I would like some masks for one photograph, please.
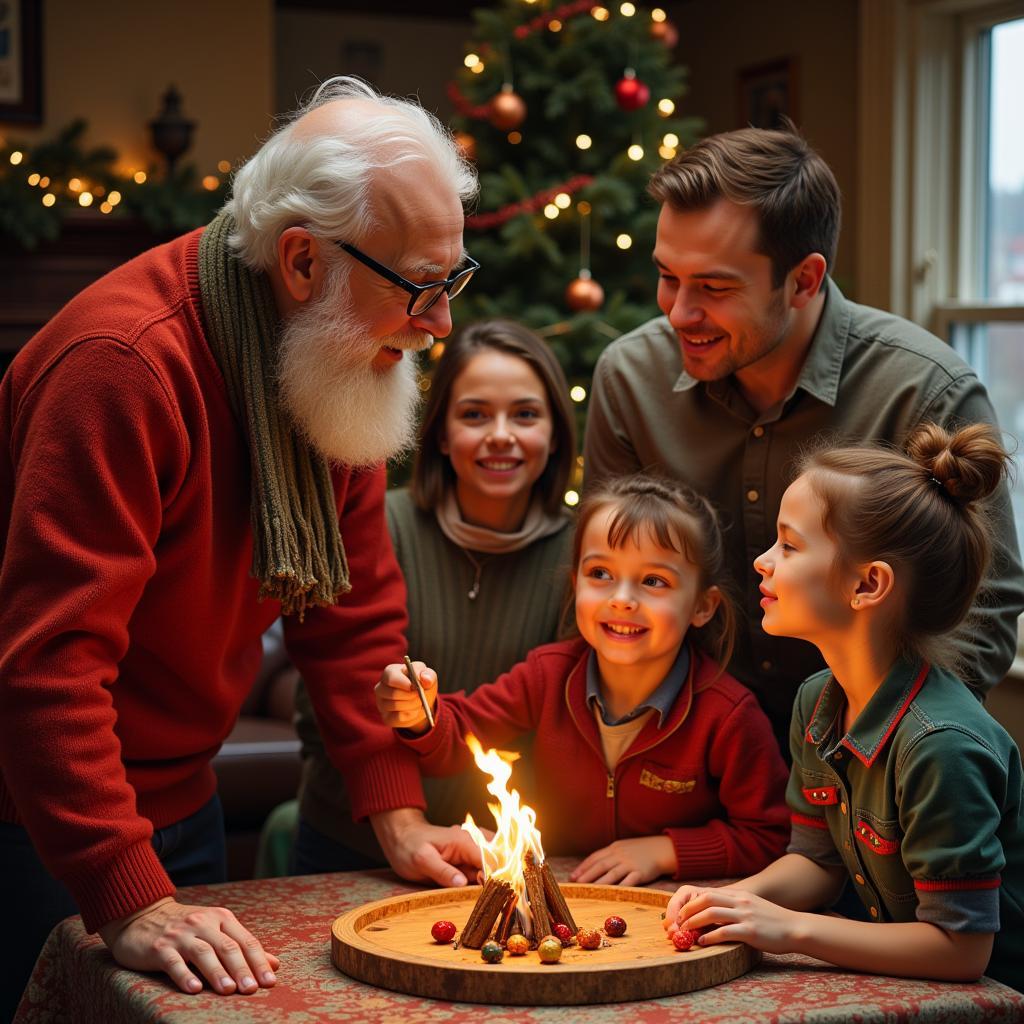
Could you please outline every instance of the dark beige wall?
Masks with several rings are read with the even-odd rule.
[[[107,0],[101,5],[84,5],[67,0],[46,0],[44,7],[44,124],[32,129],[0,124],[2,134],[29,142],[50,136],[74,118],[83,117],[89,121],[88,143],[114,146],[126,167],[143,167],[159,157],[151,147],[147,124],[159,111],[161,97],[171,82],[183,93],[185,114],[197,122],[192,150],[182,159],[196,163],[202,173],[212,172],[220,159],[236,162],[252,153],[269,128],[273,105],[273,0],[181,0],[160,4],[126,0]]]
[[[856,133],[858,51],[858,0],[829,0],[810,4],[804,0],[716,0],[712,2],[688,1],[663,4],[680,31],[677,57],[690,71],[690,91],[680,109],[706,118],[709,134],[743,127],[739,110],[739,82],[741,69],[782,58],[794,58],[797,70],[798,126],[832,167],[843,195],[844,221],[835,273],[844,289],[855,294],[853,275],[855,253]]]
[[[446,121],[452,110],[444,88],[461,65],[473,27],[469,20],[386,16],[290,8],[279,9],[275,17],[277,76],[276,98],[279,112],[293,109],[301,98],[323,80],[337,74],[358,74],[385,92],[398,95],[417,95],[423,105]]]

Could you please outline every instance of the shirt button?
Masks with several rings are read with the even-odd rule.
[[[764,435],[765,431],[763,426],[758,425],[754,427],[752,433],[755,438],[760,438]]]
[[[845,802],[841,802],[840,807],[841,813],[845,815],[846,815],[847,811],[847,805]]]
[[[759,498],[759,492],[755,489],[751,489],[746,492],[746,495],[748,502],[752,503],[756,502]]]
[[[854,877],[856,882],[860,885],[865,885],[865,879],[861,874],[857,873]]]
[[[872,905],[869,909],[870,915],[874,918],[878,918],[878,909]]]
[[[839,761],[843,759],[843,752],[841,751],[836,751],[834,755],[835,760]]]
[[[767,660],[763,660],[760,666],[762,670],[767,671],[771,671],[773,666],[771,661]]]

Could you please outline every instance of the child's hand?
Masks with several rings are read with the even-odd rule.
[[[425,733],[428,722],[418,695],[402,664],[389,664],[375,688],[375,694],[378,710],[384,723],[394,728],[402,728],[418,733]],[[433,713],[437,702],[437,678],[434,671],[421,662],[412,662]]]
[[[640,885],[653,880],[664,874],[670,874],[675,870],[676,858],[671,840],[665,835],[619,840],[589,855],[569,876],[572,882],[607,884]]]
[[[781,953],[792,951],[797,943],[796,933],[801,915],[744,890],[724,888],[720,889],[701,889],[691,886],[682,886],[670,901],[666,916],[669,936],[680,928],[708,929],[698,940],[701,945],[740,941],[764,952]],[[681,897],[681,904],[676,917],[672,915],[673,907]]]

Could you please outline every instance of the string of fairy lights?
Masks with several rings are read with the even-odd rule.
[[[44,207],[52,208],[61,200],[85,209],[93,207],[103,214],[111,214],[124,198],[121,189],[107,186],[98,181],[91,181],[81,175],[74,175],[65,180],[24,167],[28,172],[25,179],[28,186],[39,189],[41,193],[39,200]],[[200,183],[205,190],[212,192],[220,188],[232,168],[230,161],[220,160],[217,166],[218,174],[206,174]],[[149,179],[149,172],[139,169],[129,168],[103,177],[120,178],[136,185],[144,185]],[[15,167],[21,167],[26,161],[28,154],[21,149],[13,149],[8,156],[9,163]]]

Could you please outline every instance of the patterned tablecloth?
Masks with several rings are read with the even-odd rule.
[[[957,1022],[1024,1022],[1024,996],[987,978],[976,984],[954,984],[869,976],[838,970],[802,955],[766,955],[758,967],[728,984],[681,996],[625,1004],[534,1008],[442,1003],[395,993],[356,982],[335,969],[330,958],[330,927],[337,915],[365,903],[415,890],[387,872],[361,872],[230,883],[181,890],[181,898],[189,903],[227,906],[282,960],[277,987],[248,996],[221,997],[207,989],[194,997],[181,993],[162,976],[137,974],[117,967],[98,938],[85,933],[80,917],[68,918],[54,929],[41,953],[15,1019],[15,1024],[158,1022],[165,1024],[272,1022],[311,1024],[329,1020],[413,1024],[437,1021],[439,1013],[453,1024],[540,1024],[544,1022],[603,1024],[696,1024],[746,1024],[750,1022],[860,1022]],[[553,862],[562,879],[570,862]]]

